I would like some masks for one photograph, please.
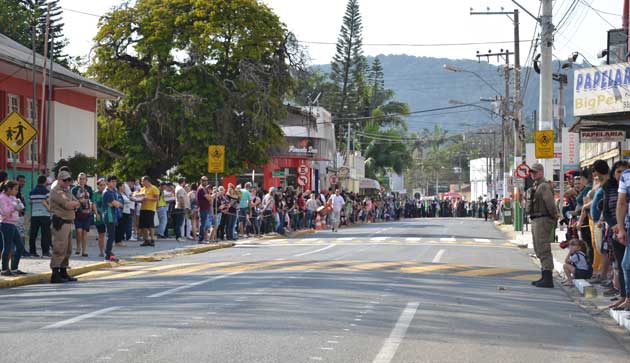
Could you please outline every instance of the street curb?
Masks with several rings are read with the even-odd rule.
[[[12,279],[2,280],[0,282],[0,289],[42,283],[50,281],[51,275],[50,271],[45,273],[41,273],[23,276]],[[97,263],[90,264],[75,268],[68,269],[68,275],[75,276],[99,269],[116,266],[118,264],[107,262],[99,262]]]
[[[289,234],[288,235],[289,238],[296,238],[301,236],[315,233],[315,230],[313,229],[307,229],[303,230],[299,230],[294,232],[292,232]]]
[[[133,264],[140,262],[155,262],[180,256],[191,255],[202,253],[225,248],[233,247],[235,244],[231,242],[229,243],[222,243],[210,245],[204,245],[188,248],[176,249],[158,252],[148,255],[134,256],[125,260],[121,260],[117,263],[109,262],[100,262],[68,269],[68,274],[72,276],[78,276],[92,271],[124,265]],[[0,280],[0,289],[29,285],[49,282],[51,277],[51,272],[40,273],[18,277],[12,279]]]

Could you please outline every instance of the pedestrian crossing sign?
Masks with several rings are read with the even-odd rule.
[[[223,173],[224,171],[225,153],[225,149],[224,145],[208,145],[208,173]]]
[[[554,158],[554,134],[553,130],[546,130],[542,131],[535,131],[535,155],[536,159],[550,159]]]
[[[16,112],[11,112],[0,124],[0,141],[11,151],[16,154],[20,152],[38,133],[36,128],[20,114]]]

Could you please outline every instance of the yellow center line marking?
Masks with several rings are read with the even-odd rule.
[[[116,273],[118,271],[112,270],[103,270],[99,271],[93,271],[83,274],[77,276],[83,279],[88,278],[92,278],[105,275],[112,274]]]
[[[190,267],[177,269],[164,272],[154,275],[155,276],[176,276],[181,275],[188,274],[216,267],[221,267],[235,264],[235,262],[220,262],[218,263],[210,263],[196,264]]]
[[[140,270],[142,271],[134,271],[114,274],[101,277],[98,277],[94,278],[95,280],[110,279],[114,279],[130,277],[145,274],[149,271],[144,271]]]
[[[506,268],[480,268],[482,269],[477,269],[466,271],[458,272],[453,274],[453,276],[466,276],[470,277],[485,276],[489,276],[509,273],[514,272],[522,271],[522,270]]]
[[[388,267],[396,266],[400,266],[400,267],[408,265],[416,264],[416,261],[392,261],[388,262],[383,262],[361,263],[356,265],[335,269],[341,271],[361,271],[379,269],[384,269]]]
[[[174,268],[185,267],[194,265],[198,265],[198,263],[181,263],[177,264],[173,264],[151,267],[144,270],[149,271],[159,271],[166,270]]]
[[[218,270],[217,272],[225,273],[236,272],[241,272],[269,267],[277,265],[282,265],[287,264],[287,261],[269,261],[265,262],[239,265]]]
[[[337,266],[340,268],[346,267],[346,266],[356,262],[357,261],[322,261],[316,262],[310,261],[312,262],[304,261],[306,262],[296,266],[291,266],[281,269],[284,271],[301,271],[313,269],[324,269],[324,268]],[[299,261],[294,261],[297,262]]]
[[[401,268],[399,272],[408,273],[414,273],[429,272],[442,270],[455,269],[467,268],[471,267],[470,265],[450,264],[441,264],[437,265],[429,265],[409,267]]]

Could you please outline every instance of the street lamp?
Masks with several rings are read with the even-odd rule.
[[[448,102],[450,104],[457,105],[461,105],[475,107],[486,111],[494,115],[501,117],[501,115],[495,111],[487,107],[482,106],[475,103],[467,103],[463,101],[450,99]]]
[[[458,67],[452,65],[444,64],[443,67],[445,70],[453,72],[468,73],[472,74],[484,83],[494,91],[497,95],[501,95],[501,94],[496,88],[477,73],[473,71],[462,69]]]

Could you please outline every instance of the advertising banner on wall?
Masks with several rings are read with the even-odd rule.
[[[617,63],[619,64],[605,65],[596,67],[577,69],[574,72],[574,84],[573,88],[574,96],[574,115],[579,116],[605,114],[630,111],[630,63]]]
[[[625,141],[626,137],[626,132],[619,130],[603,130],[599,131],[580,131],[580,141],[586,143],[592,143],[615,142],[621,142]]]
[[[579,134],[570,132],[566,127],[562,129],[562,159],[563,171],[579,168],[579,161],[580,157],[579,146]]]

